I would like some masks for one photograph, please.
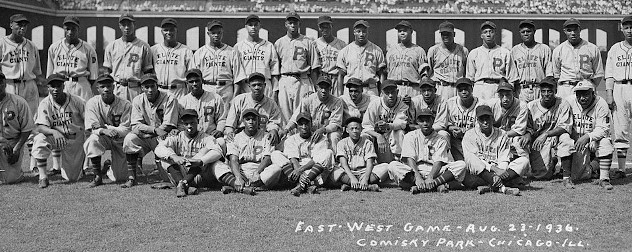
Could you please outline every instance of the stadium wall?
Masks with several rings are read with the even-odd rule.
[[[496,23],[498,27],[497,41],[503,46],[510,48],[521,41],[517,29],[518,23],[525,18],[533,19],[538,27],[536,34],[536,40],[554,47],[566,40],[562,30],[562,24],[569,16],[560,15],[552,16],[542,16],[498,15],[494,18],[480,15],[422,15],[388,14],[331,14],[334,20],[334,28],[339,38],[347,42],[353,40],[352,24],[360,18],[370,22],[369,39],[385,50],[389,45],[398,42],[394,25],[403,19],[409,20],[415,28],[414,41],[425,49],[440,41],[437,25],[446,20],[453,22],[457,28],[455,40],[470,49],[480,46],[481,42],[479,28],[480,24],[486,20],[490,20]],[[47,50],[49,45],[63,37],[62,21],[66,15],[77,15],[81,20],[80,37],[93,45],[97,52],[100,62],[102,62],[104,49],[110,42],[121,36],[118,25],[119,12],[73,11],[57,11],[0,2],[0,36],[10,33],[8,17],[16,13],[24,13],[31,22],[27,37],[35,42],[40,50],[42,66],[46,67]],[[209,40],[205,29],[206,23],[214,19],[222,20],[225,30],[224,41],[231,46],[245,37],[244,19],[249,13],[184,13],[180,12],[170,13],[159,13],[143,12],[135,13],[137,36],[151,45],[162,42],[159,26],[161,20],[166,17],[175,17],[178,21],[178,40],[195,50],[204,45]],[[575,16],[582,21],[582,37],[599,46],[605,61],[606,51],[615,43],[624,38],[619,30],[619,16],[584,16]],[[261,13],[262,27],[261,36],[273,42],[285,34],[284,21],[284,13]],[[313,13],[302,14],[302,33],[310,37],[318,37],[316,20],[319,14]]]

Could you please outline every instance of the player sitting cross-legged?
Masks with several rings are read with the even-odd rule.
[[[462,182],[465,176],[465,171],[466,165],[464,161],[460,161],[450,162],[448,154],[449,146],[449,140],[446,135],[440,134],[433,129],[435,115],[429,108],[424,108],[418,111],[416,120],[420,128],[406,134],[404,138],[402,154],[402,160],[406,160],[406,164],[395,161],[391,162],[389,171],[393,178],[398,181],[401,188],[406,190],[410,189],[411,193],[428,192],[436,189],[440,192],[448,192],[449,182],[456,181]],[[460,183],[453,183],[453,185],[460,187]]]

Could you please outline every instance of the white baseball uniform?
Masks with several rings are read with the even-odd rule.
[[[270,42],[264,39],[262,39],[257,43],[250,41],[246,39],[235,44],[234,49],[238,51],[240,55],[240,60],[244,70],[244,76],[248,76],[253,73],[257,72],[263,74],[266,78],[265,96],[269,97],[273,97],[275,91],[279,90],[278,84],[271,81],[272,77],[280,75],[280,64],[278,55],[274,45]],[[250,92],[250,88],[247,82],[243,82],[241,88],[242,93],[246,93]]]
[[[353,42],[342,49],[339,53],[336,65],[339,69],[345,72],[346,74],[343,80],[345,84],[350,78],[357,78],[364,82],[365,82],[369,79],[373,79],[375,84],[376,83],[380,82],[380,77],[377,73],[387,66],[382,49],[373,43],[369,41],[364,46],[360,46]],[[379,91],[377,85],[375,86],[369,85],[368,87],[364,87],[364,92],[374,95],[379,95]],[[346,89],[345,93],[349,91]]]
[[[111,69],[111,75],[115,81],[115,94],[123,99],[131,102],[140,92],[139,81],[143,74],[153,68],[153,56],[150,47],[148,43],[137,38],[130,42],[127,42],[120,38],[107,45],[104,54],[104,59],[103,66]]]
[[[192,50],[185,45],[177,42],[176,46],[172,48],[168,47],[163,44],[157,44],[151,47],[153,58],[155,72],[158,80],[158,86],[162,89],[175,96],[174,98],[178,99],[189,93],[185,74],[187,70],[195,67],[194,63]]]
[[[198,117],[198,130],[209,134],[216,129],[223,132],[226,121],[227,114],[228,112],[223,103],[222,98],[217,93],[210,91],[205,91],[199,99],[194,96],[190,93],[178,100],[181,109],[191,109],[196,110]]]
[[[427,75],[427,70],[428,66],[425,49],[415,44],[413,44],[409,47],[404,46],[401,42],[388,48],[386,55],[386,70],[388,74],[388,79],[402,81],[402,85],[399,85],[399,94],[402,96],[408,95],[411,97],[421,94],[419,85],[421,82],[422,75]]]
[[[573,46],[567,41],[563,42],[553,50],[552,60],[553,76],[558,79],[557,95],[563,98],[573,94],[572,88],[581,80],[586,79],[590,80],[604,77],[604,69],[599,48],[595,45],[583,39],[577,46]],[[596,86],[600,83],[592,83]]]
[[[345,157],[352,174],[359,178],[366,173],[367,162],[372,160],[373,166],[372,173],[376,174],[380,181],[383,182],[389,178],[388,170],[389,164],[387,163],[377,164],[377,155],[372,141],[366,136],[361,136],[357,143],[354,143],[350,137],[347,137],[338,142],[336,150],[336,157],[340,163],[340,157]],[[337,183],[345,172],[343,166],[337,166],[331,174],[330,179],[335,183]]]
[[[520,100],[527,103],[540,97],[539,84],[546,76],[553,76],[552,59],[552,49],[547,45],[537,42],[534,46],[530,48],[523,43],[517,45],[512,48],[511,53],[512,64],[509,76],[509,82],[511,83],[518,82],[520,87],[519,94]]]
[[[606,79],[615,82],[612,87],[607,86],[606,89],[613,89],[613,96],[616,107],[612,112],[613,117],[614,143],[616,149],[628,149],[630,146],[629,130],[628,130],[630,118],[632,117],[632,100],[629,98],[632,97],[632,66],[632,46],[625,41],[621,41],[613,45],[610,49],[606,60],[605,75]]]
[[[432,104],[427,104],[422,95],[416,96],[411,99],[411,104],[408,111],[408,119],[410,124],[416,124],[417,117],[420,110],[426,108],[431,110],[434,115],[434,120],[433,129],[438,132],[445,129],[446,118],[447,114],[447,100],[441,96],[435,93],[435,97]]]
[[[228,110],[230,102],[234,97],[234,85],[238,85],[239,82],[247,78],[245,74],[239,52],[232,47],[225,44],[220,48],[207,44],[195,52],[193,56],[194,64],[194,68],[200,69],[202,73],[202,77],[204,81],[203,85],[203,89],[210,92],[214,92],[220,95],[226,110]]]
[[[238,158],[241,174],[248,180],[247,185],[253,182],[254,176],[259,166],[260,162],[262,162],[265,156],[270,156],[273,149],[273,147],[270,142],[265,136],[265,132],[262,130],[258,130],[256,134],[252,136],[248,136],[245,131],[236,134],[233,141],[227,141],[227,155],[230,159],[231,154]],[[282,170],[278,164],[272,163],[259,174],[259,177],[264,184],[268,186],[274,185],[279,181]]]
[[[0,183],[12,183],[20,181],[22,178],[22,159],[23,155],[21,151],[18,161],[13,164],[8,164],[8,159],[3,150],[5,147],[12,151],[14,146],[19,142],[21,133],[31,132],[34,128],[33,116],[30,111],[28,104],[25,99],[15,94],[7,93],[5,97],[0,102],[0,171]],[[30,167],[24,167],[28,169]]]
[[[493,98],[496,93],[499,81],[502,77],[508,79],[510,71],[511,73],[512,64],[511,53],[509,49],[497,45],[493,48],[488,48],[484,45],[481,46],[472,50],[469,54],[467,60],[467,66],[466,77],[475,82],[473,89],[473,95],[483,100],[487,100]]]
[[[42,75],[39,51],[35,44],[31,41],[25,38],[18,44],[9,39],[9,36],[5,36],[0,41],[0,72],[4,74],[6,78],[6,92],[19,95],[27,101],[31,114],[36,113],[39,102],[39,95],[36,80],[37,76]]]
[[[391,154],[401,154],[402,150],[402,144],[404,135],[404,131],[406,127],[408,118],[407,116],[408,106],[403,101],[401,97],[398,97],[394,107],[388,107],[385,101],[385,97],[382,98],[373,100],[369,104],[362,121],[363,132],[371,131],[376,131],[376,126],[379,121],[384,121],[385,123],[392,124],[393,128],[387,132],[382,134],[389,144]]]
[[[481,132],[478,126],[466,132],[463,138],[463,149],[465,161],[471,174],[478,175],[484,170],[491,171],[491,166],[496,165],[499,169],[504,170],[511,169],[520,176],[523,175],[529,165],[529,159],[526,157],[519,157],[513,160],[510,150],[509,138],[507,136],[506,132],[495,127],[492,130],[491,134],[487,136]]]
[[[234,130],[245,127],[241,121],[241,113],[248,108],[256,108],[260,116],[260,128],[267,132],[271,130],[280,130],[285,124],[285,120],[282,115],[279,107],[271,98],[264,96],[262,100],[258,102],[253,99],[251,93],[245,93],[237,96],[232,102],[226,118],[226,127],[232,127]]]
[[[460,78],[465,77],[465,74],[469,50],[465,47],[459,44],[455,44],[455,48],[451,51],[442,43],[429,47],[428,54],[428,62],[431,72],[431,79],[437,82],[437,93],[446,99],[456,96],[457,92],[456,87],[456,81]]]
[[[478,98],[474,97],[473,103],[467,108],[462,105],[461,99],[459,96],[455,96],[446,101],[446,116],[444,129],[449,131],[451,126],[460,128],[461,132],[464,133],[473,128],[474,128],[476,121],[475,111],[478,106],[484,103]],[[464,158],[463,154],[462,139],[451,136],[450,139],[450,151],[455,161],[456,160],[463,160]]]
[[[340,98],[344,103],[343,123],[347,119],[351,117],[363,118],[363,116],[367,109],[370,102],[379,98],[378,96],[372,95],[365,93],[361,94],[361,101],[357,104],[353,101],[348,93],[347,94],[343,94]]]
[[[136,154],[141,152],[146,154],[155,149],[158,143],[158,137],[144,137],[145,134],[152,134],[156,128],[162,125],[169,125],[175,127],[177,126],[179,110],[179,105],[173,96],[165,91],[159,91],[159,95],[154,104],[147,99],[147,95],[143,93],[134,98],[132,105],[131,119],[132,132],[124,137],[123,149],[126,154]]]
[[[299,133],[297,133],[285,139],[283,152],[275,151],[271,153],[271,158],[273,163],[281,167],[283,167],[291,163],[290,159],[295,158],[299,161],[299,165],[301,166],[305,165],[311,161],[325,168],[322,173],[317,176],[314,180],[318,185],[323,185],[333,169],[334,159],[334,153],[325,138],[321,138],[319,142],[315,143],[312,143],[309,138],[307,139],[302,138]],[[310,172],[310,168],[302,172],[307,176]]]
[[[321,73],[328,75],[332,82],[332,93],[335,97],[339,97],[343,94],[337,92],[339,90],[338,86],[343,84],[338,82],[338,78],[339,70],[336,64],[339,53],[347,44],[343,41],[335,37],[330,43],[326,42],[323,37],[319,37],[319,38],[315,40],[317,49],[319,53],[321,64]]]
[[[528,130],[527,126],[528,122],[529,111],[527,107],[527,103],[516,98],[514,98],[512,106],[508,109],[502,108],[501,101],[499,98],[494,98],[486,102],[491,107],[494,118],[494,127],[497,127],[507,132],[513,131],[520,136],[524,136]],[[529,157],[529,148],[524,148],[527,146],[520,146],[518,141],[520,137],[509,138],[509,144],[511,149],[511,153],[518,156]]]

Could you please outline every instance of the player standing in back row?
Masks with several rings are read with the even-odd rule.
[[[387,51],[386,55],[387,67],[387,79],[396,80],[396,84],[399,86],[400,96],[414,97],[421,94],[420,87],[421,77],[427,75],[427,68],[428,68],[425,50],[412,42],[413,28],[410,22],[406,21],[401,21],[394,27],[397,31],[399,43],[390,47]]]
[[[343,41],[335,37],[332,31],[333,29],[333,25],[331,17],[327,16],[320,16],[318,19],[318,26],[321,36],[316,41],[316,45],[319,52],[321,64],[322,64],[321,70],[322,74],[327,75],[333,84],[332,93],[335,97],[340,97],[343,93],[344,84],[339,81],[339,70],[336,65],[339,53],[347,44]]]
[[[492,21],[485,21],[480,27],[483,45],[472,50],[468,56],[466,76],[474,82],[473,95],[482,100],[487,100],[493,98],[500,82],[502,78],[508,79],[507,77],[511,70],[511,52],[507,49],[497,44],[495,40],[496,36],[497,27]]]
[[[153,56],[155,72],[158,79],[158,85],[160,89],[168,92],[173,95],[175,99],[181,98],[188,93],[188,86],[187,88],[185,73],[188,69],[193,68],[193,53],[191,49],[177,41],[177,23],[175,19],[171,18],[167,18],[161,21],[161,31],[164,39],[163,43],[152,46],[151,49]]]
[[[439,24],[439,31],[441,35],[442,43],[432,46],[428,51],[428,63],[430,67],[430,74],[433,81],[437,82],[436,89],[438,90],[435,92],[446,100],[457,95],[456,85],[456,81],[461,78],[465,77],[465,72],[469,50],[463,46],[454,42],[455,33],[453,24],[447,21]]]

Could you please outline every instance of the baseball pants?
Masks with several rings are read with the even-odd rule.
[[[602,138],[599,142],[595,141],[590,141],[587,147],[582,151],[576,150],[572,153],[571,178],[573,180],[581,180],[590,179],[592,176],[592,169],[588,169],[591,162],[597,158],[609,157],[611,158],[614,151],[614,147],[612,142],[610,138]],[[599,167],[594,167],[594,169],[599,169]]]
[[[13,183],[18,182],[23,178],[23,174],[21,166],[24,154],[21,150],[19,158],[16,163],[10,165],[8,162],[8,159],[3,150],[0,149],[0,184],[9,184]],[[8,140],[6,144],[7,147],[15,146],[20,139],[15,139],[13,140]]]
[[[178,87],[168,89],[161,86],[160,85],[160,89],[169,93],[177,100],[183,97],[189,93],[189,90],[187,86],[185,85],[180,84],[176,86]]]
[[[574,95],[573,88],[575,87],[572,85],[566,84],[562,84],[558,83],[557,91],[556,96],[566,99],[565,98],[571,95]]]
[[[265,168],[259,175],[260,180],[267,186],[270,187],[276,185],[279,181],[282,171],[281,167],[273,163],[269,166]],[[247,162],[249,163],[244,163],[240,164],[240,170],[242,175],[248,180],[247,185],[254,182],[253,180],[259,166],[259,163],[251,162]]]
[[[219,185],[219,178],[227,173],[231,173],[230,167],[225,163],[220,161],[216,161],[216,162],[209,164],[203,166],[201,173],[197,175],[194,179],[194,183],[189,186],[207,188]],[[187,167],[175,164],[173,162],[160,159],[161,165],[165,170],[172,165],[176,165],[180,170],[183,175],[188,173],[188,169]],[[169,180],[173,185],[177,185],[179,181],[175,181],[169,174]]]
[[[464,155],[462,147],[462,138],[458,138],[458,139],[450,135],[450,152],[453,158],[453,160],[457,161],[460,160],[464,160]]]
[[[408,173],[414,171],[411,167],[403,163],[396,161],[394,161],[389,164],[389,172],[391,179],[399,184],[405,177]],[[463,161],[457,161],[453,162],[448,162],[440,169],[439,174],[441,174],[446,171],[450,171],[454,176],[457,181],[462,182],[465,177],[466,167],[466,163]],[[417,167],[420,173],[424,179],[427,179],[433,167],[433,165],[425,163],[418,163]]]
[[[369,86],[363,86],[363,93],[365,94],[377,96],[380,96],[380,93],[377,87],[378,86],[373,87]],[[343,92],[344,95],[348,95],[348,88],[345,88]]]
[[[402,146],[403,140],[405,134],[404,130],[393,130],[382,135],[386,140],[389,147],[385,153],[380,152],[378,147],[377,140],[373,137],[369,136],[374,144],[375,151],[377,155],[376,163],[390,163],[393,159],[393,155],[400,155],[402,150]]]
[[[126,156],[123,150],[123,139],[114,139],[110,137],[101,135],[97,136],[98,135],[91,134],[86,140],[83,146],[87,158],[99,157],[105,154],[105,150],[111,150],[112,164],[107,173],[108,178],[113,181],[125,181],[128,177],[126,161]]]
[[[539,151],[532,150],[529,155],[531,170],[526,174],[530,177],[538,179],[550,179],[555,172],[555,165],[558,157],[567,157],[571,155],[574,150],[574,141],[567,132],[559,136],[548,137],[545,142],[541,150]],[[533,139],[538,138],[535,135]]]
[[[372,173],[376,174],[381,182],[385,182],[389,177],[389,168],[388,170],[389,165],[387,162],[382,164],[377,164],[373,166]],[[340,167],[335,167],[329,177],[334,184],[338,184],[343,174],[345,174],[344,168]],[[354,176],[359,179],[366,173],[366,168],[359,168],[351,171]]]
[[[317,164],[325,168],[323,172],[317,176],[315,180],[316,184],[322,186],[325,182],[325,180],[329,175],[333,169],[334,159],[334,152],[330,149],[326,149],[326,150],[313,153],[311,158],[299,158],[299,165],[302,166],[312,161]],[[273,151],[271,155],[272,162],[280,167],[291,164],[291,162],[282,152],[278,151]],[[309,175],[310,169],[308,169],[303,172],[305,175]]]
[[[15,82],[9,78],[5,80],[6,85],[5,92],[18,95],[25,99],[27,103],[31,113],[31,115],[35,115],[37,113],[37,109],[39,104],[39,95],[37,85],[35,80],[31,80],[19,82]]]
[[[614,138],[614,148],[619,149],[627,149],[630,147],[629,142],[630,141],[629,132],[628,128],[630,123],[630,119],[632,115],[632,85],[624,84],[614,84],[613,95],[614,101],[616,105],[616,109],[612,113],[613,118]]]
[[[79,77],[76,82],[71,80],[66,81],[64,84],[64,92],[70,93],[70,94],[78,96],[87,101],[94,96],[93,92],[92,91],[91,85],[86,77]]]
[[[522,87],[520,88],[518,97],[520,101],[523,101],[527,103],[529,102],[540,98],[540,89],[538,85],[534,84],[533,86],[529,87]]]
[[[399,96],[403,96],[402,97],[407,95],[410,97],[415,97],[421,94],[421,90],[419,86],[419,84],[412,84],[412,86],[410,85],[397,85],[399,92]]]
[[[116,84],[114,90],[114,94],[120,98],[124,100],[126,100],[132,102],[134,97],[135,97],[141,93],[141,89],[138,85],[134,86],[136,87],[124,86],[120,84]]]
[[[279,106],[284,117],[285,118],[291,118],[293,113],[295,109],[299,107],[301,99],[305,96],[315,91],[311,80],[308,75],[304,72],[299,79],[292,76],[282,75],[279,81],[279,91],[278,98]]]
[[[234,97],[233,98],[234,90],[234,85],[232,84],[218,85],[207,84],[203,84],[203,86],[202,86],[205,91],[215,93],[219,95],[222,99],[225,111],[228,111],[230,107],[231,101]]]
[[[473,96],[478,98],[484,101],[494,98],[497,92],[498,86],[498,84],[486,83],[480,82],[476,82],[474,86],[473,87]]]
[[[83,132],[81,132],[76,134],[76,139],[67,139],[67,143],[64,149],[60,149],[54,142],[53,137],[48,137],[41,133],[35,136],[32,151],[32,156],[37,159],[48,159],[53,149],[57,150],[61,150],[61,165],[62,177],[67,180],[72,181],[78,180],[81,175],[81,173],[85,156],[83,149],[83,145],[85,138]]]
[[[445,86],[439,83],[436,86],[436,94],[440,95],[442,98],[446,100],[457,95],[457,90],[455,86],[451,85],[445,85]]]
[[[529,151],[530,151],[528,146],[521,146],[519,140],[520,140],[522,136],[518,136],[510,138],[510,143],[511,153],[515,155],[525,157],[529,157]],[[530,141],[527,143],[528,144]]]
[[[500,163],[498,167],[499,169],[504,170],[510,169],[517,173],[520,176],[524,175],[527,169],[526,169],[529,165],[529,159],[526,157],[519,157],[508,163],[504,162]],[[467,164],[468,172],[474,175],[479,175],[482,171],[487,169],[489,171],[483,162],[478,163],[471,163]]]
[[[325,74],[323,75],[327,75],[330,79],[332,83],[332,88],[331,92],[334,97],[339,97],[343,95],[345,89],[344,84],[345,83],[339,83],[338,80],[338,74]],[[339,85],[342,85],[343,92],[339,92]]]

